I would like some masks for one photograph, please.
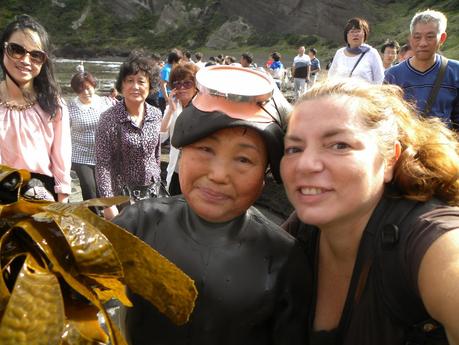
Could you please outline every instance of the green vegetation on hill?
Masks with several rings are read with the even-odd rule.
[[[210,55],[216,52],[203,48],[211,32],[219,27],[227,20],[219,11],[212,7],[217,2],[208,0],[185,0],[187,12],[193,8],[210,6],[199,21],[193,22],[174,30],[169,30],[163,33],[154,33],[153,29],[158,21],[160,14],[147,11],[139,11],[138,17],[128,20],[122,20],[110,13],[101,1],[93,0],[58,0],[54,1],[44,0],[9,0],[3,4],[0,13],[0,30],[19,13],[29,13],[38,19],[49,31],[53,42],[60,54],[70,56],[79,54],[83,57],[102,55],[124,55],[134,49],[165,52],[170,48],[176,46],[194,50],[202,50]],[[371,29],[369,43],[375,47],[380,47],[386,39],[395,39],[404,44],[409,32],[409,21],[416,11],[428,8],[439,9],[448,15],[448,39],[442,50],[448,57],[459,59],[459,0],[395,0],[384,6],[370,0],[365,4],[373,14],[375,19],[371,21]],[[318,48],[320,59],[325,63],[332,57],[337,48],[343,44],[340,37],[335,41],[326,40],[318,36],[305,33],[301,35],[262,33],[254,31],[246,42],[240,42],[240,49],[220,52],[238,57],[242,51],[252,51],[256,56],[267,57],[269,53],[276,50],[281,52],[287,59],[294,56],[299,45]],[[75,31],[72,26],[83,14],[88,5],[90,10],[79,28]],[[59,6],[60,2],[66,6]]]

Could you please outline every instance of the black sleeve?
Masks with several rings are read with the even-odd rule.
[[[306,256],[303,250],[295,240],[295,244],[291,251],[287,262],[280,277],[282,284],[278,300],[276,304],[275,315],[273,322],[272,335],[272,344],[277,345],[303,345],[307,343],[307,328],[312,289],[311,290],[312,273],[309,269]]]
[[[451,116],[451,125],[453,130],[457,132],[459,132],[459,95],[458,95],[455,100],[452,111]]]
[[[406,243],[404,247],[404,256],[407,260],[407,264],[408,276],[413,289],[419,293],[417,282],[418,282],[418,275],[421,262],[425,254],[432,244],[440,237],[447,232],[451,230],[459,229],[459,208],[455,207],[443,206],[426,213],[421,216],[410,228]]]

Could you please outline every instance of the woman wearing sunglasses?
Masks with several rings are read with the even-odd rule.
[[[71,164],[71,145],[69,119],[67,108],[62,102],[59,93],[58,84],[54,76],[53,65],[48,53],[50,46],[46,30],[30,16],[22,15],[7,25],[0,39],[1,58],[0,63],[4,78],[0,83],[0,152],[0,163],[16,168],[31,170],[34,183],[30,183],[30,190],[24,191],[28,196],[39,198],[49,198],[52,196],[43,187],[53,194],[59,201],[67,201],[71,188],[70,168]]]
[[[197,92],[197,89],[195,83],[195,77],[198,67],[193,63],[187,63],[182,65],[177,65],[172,69],[169,80],[169,84],[172,86],[172,90],[169,96],[168,104],[165,110],[165,114],[161,126],[161,138],[163,142],[169,138],[173,132],[176,120],[182,111],[191,101]],[[171,146],[169,154],[169,163],[167,169],[167,175],[166,179],[168,191],[172,195],[176,195],[181,194],[180,185],[178,175],[178,166],[179,150]]]

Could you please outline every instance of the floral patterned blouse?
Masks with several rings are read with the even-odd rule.
[[[132,186],[144,186],[160,180],[160,143],[159,134],[162,115],[160,110],[145,103],[145,113],[143,122],[140,127],[131,120],[123,100],[102,113],[96,131],[95,143],[96,151],[96,181],[101,198],[122,194],[120,188],[125,185]]]

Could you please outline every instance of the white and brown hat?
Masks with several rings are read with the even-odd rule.
[[[199,70],[196,76],[196,83],[199,91],[189,106],[185,108],[177,119],[171,143],[175,148],[181,148],[207,136],[221,129],[233,127],[250,127],[259,132],[265,141],[267,147],[270,169],[275,179],[280,182],[279,164],[283,153],[284,120],[289,109],[289,105],[280,92],[276,92],[276,86],[269,76],[262,72],[235,66],[211,66]]]

